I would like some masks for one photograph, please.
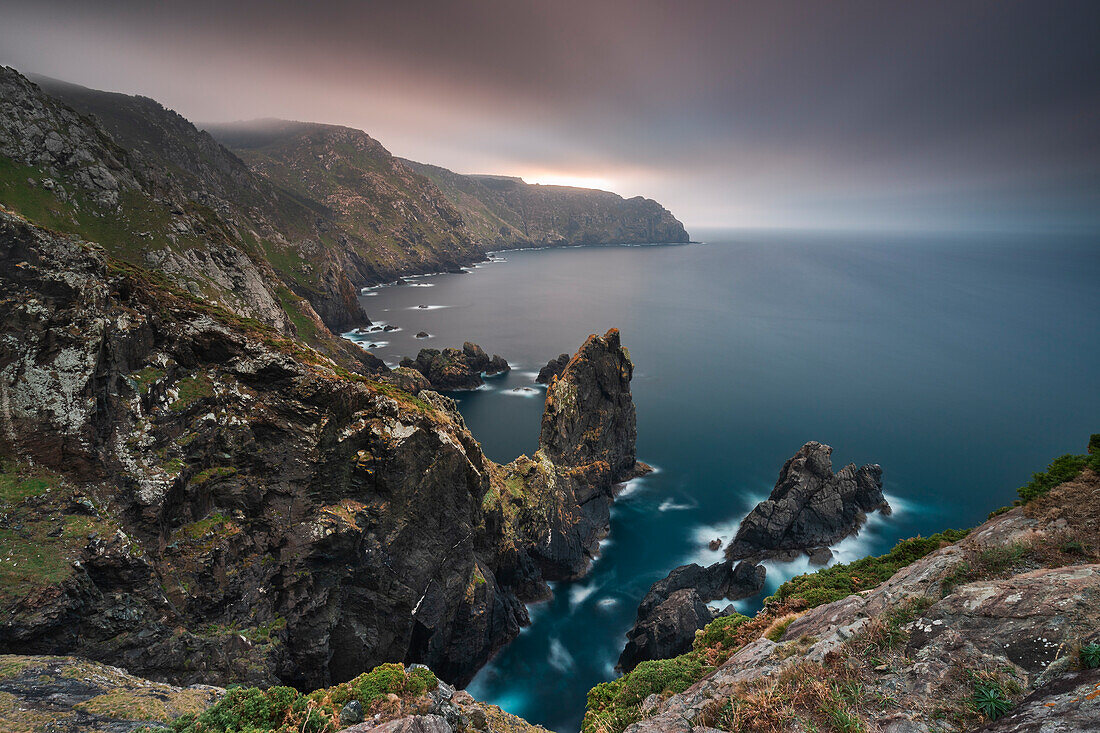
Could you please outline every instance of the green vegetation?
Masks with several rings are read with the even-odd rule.
[[[163,370],[152,366],[150,366],[131,373],[129,377],[130,381],[138,392],[143,395],[148,394],[152,386],[157,382],[165,377],[167,373]]]
[[[990,720],[995,720],[1006,714],[1012,707],[1012,703],[1002,685],[997,680],[987,680],[975,679],[973,692],[971,698],[971,704],[975,711]]]
[[[1100,643],[1092,642],[1083,646],[1080,650],[1080,658],[1082,667],[1089,669],[1094,669],[1100,667]]]
[[[214,396],[213,383],[209,376],[204,373],[185,377],[177,383],[177,398],[169,406],[172,411],[182,411],[197,401]]]
[[[1045,494],[1058,485],[1074,479],[1087,467],[1100,474],[1100,433],[1090,435],[1087,454],[1080,455],[1066,454],[1055,459],[1047,468],[1046,472],[1034,473],[1031,480],[1017,490],[1021,500],[1025,503]]]
[[[429,669],[417,667],[408,672],[399,664],[384,664],[347,682],[304,695],[289,687],[256,688],[234,687],[229,689],[225,697],[214,706],[198,715],[185,715],[171,724],[172,733],[331,733],[345,727],[339,720],[339,712],[350,700],[357,699],[367,712],[391,701],[390,696],[395,696],[401,701],[413,700],[438,687],[438,680]]]
[[[237,471],[236,467],[220,466],[205,469],[197,473],[191,478],[190,483],[197,486],[202,485],[212,480],[235,475]]]
[[[587,707],[582,728],[583,733],[608,733],[621,731],[641,718],[640,705],[650,694],[672,695],[685,690],[714,668],[705,664],[694,651],[672,659],[642,662],[629,673],[616,680],[598,685],[590,690],[587,696]]]
[[[815,572],[798,576],[782,584],[771,598],[778,602],[801,598],[807,609],[835,601],[857,592],[870,589],[893,576],[897,571],[945,545],[954,543],[964,538],[968,531],[949,529],[926,538],[918,537],[900,541],[891,551],[881,556],[864,558],[851,563],[835,565]]]

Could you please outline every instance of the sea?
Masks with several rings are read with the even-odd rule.
[[[811,439],[833,446],[834,470],[849,462],[881,464],[891,515],[873,515],[860,533],[834,547],[836,563],[885,552],[900,539],[974,525],[1016,498],[1016,489],[1059,454],[1084,452],[1090,432],[1100,432],[1100,237],[1066,235],[910,234],[695,230],[692,244],[562,248],[501,252],[462,273],[418,276],[361,292],[361,302],[372,321],[398,330],[348,335],[392,365],[423,348],[461,347],[468,340],[508,359],[513,369],[476,391],[452,394],[487,455],[500,463],[536,451],[545,390],[533,382],[539,368],[558,353],[574,353],[588,335],[617,327],[635,365],[632,391],[638,417],[638,456],[657,470],[628,484],[614,504],[609,535],[587,577],[553,585],[553,600],[529,606],[532,623],[479,673],[467,689],[477,697],[560,733],[579,731],[588,689],[616,677],[614,666],[641,599],[652,583],[680,564],[720,559],[707,543],[730,538],[746,513],[769,493],[785,460]],[[768,564],[767,595],[783,580],[814,569],[800,561]],[[759,607],[762,596],[736,604],[747,613]]]

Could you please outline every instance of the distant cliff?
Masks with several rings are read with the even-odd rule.
[[[627,198],[602,190],[525,183],[521,178],[481,175],[464,175],[436,166],[410,161],[403,161],[411,168],[432,180],[459,211],[472,234],[492,250],[536,246],[591,245],[622,243],[680,243],[689,241],[689,236],[681,223],[658,202],[640,197]]]

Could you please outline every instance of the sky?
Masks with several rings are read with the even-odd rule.
[[[367,0],[257,1],[4,0],[0,28],[0,63],[96,88],[148,95],[198,123],[274,117],[348,125],[365,130],[398,155],[466,172],[518,175],[531,182],[587,184],[659,200],[689,226],[1100,232],[1100,2],[1039,1],[808,2],[517,0],[371,2]]]

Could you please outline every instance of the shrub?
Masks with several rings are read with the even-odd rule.
[[[620,731],[639,718],[638,707],[650,694],[675,694],[683,691],[700,679],[713,668],[704,664],[695,652],[690,652],[673,659],[644,661],[631,672],[616,680],[600,684],[590,690],[587,697],[587,708],[583,725],[584,733]]]
[[[857,592],[870,589],[894,575],[897,571],[945,545],[959,541],[966,536],[967,531],[949,529],[926,538],[919,537],[903,540],[885,555],[865,558],[849,563],[836,565],[796,577],[782,584],[770,599],[778,601],[801,598],[808,609],[835,601]]]
[[[1088,456],[1080,455],[1065,454],[1051,462],[1046,471],[1041,473],[1034,473],[1030,482],[1018,489],[1018,493],[1022,500],[1027,502],[1045,494],[1058,485],[1076,478],[1088,463]]]
[[[735,613],[733,615],[721,617],[713,621],[697,634],[692,646],[695,651],[720,647],[724,649],[731,649],[738,645],[735,632],[746,622],[750,620],[749,617]]]
[[[1012,704],[1002,686],[995,682],[985,681],[975,683],[971,699],[972,706],[978,713],[991,720],[995,720],[1001,717],[1011,709]]]
[[[1080,651],[1081,665],[1087,669],[1094,669],[1100,667],[1100,643],[1093,642],[1083,646]]]

